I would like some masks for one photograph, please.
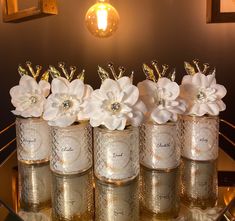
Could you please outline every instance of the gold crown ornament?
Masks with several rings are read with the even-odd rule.
[[[165,77],[169,78],[171,81],[175,81],[175,76],[176,72],[175,68],[168,72],[169,68],[169,65],[165,64],[161,65],[161,68],[156,60],[153,60],[151,63],[154,68],[154,69],[150,68],[147,64],[144,63],[142,67],[144,72],[146,76],[146,79],[150,80],[154,82],[157,82],[160,78]],[[156,73],[155,75],[154,70],[155,69]]]

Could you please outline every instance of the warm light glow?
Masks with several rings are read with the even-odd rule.
[[[105,31],[107,29],[108,23],[108,14],[107,10],[104,9],[106,8],[100,8],[97,12],[97,17],[98,29]]]
[[[86,15],[85,19],[86,25],[88,29],[91,33],[92,34],[97,37],[108,37],[110,36],[117,30],[119,22],[119,15],[115,8],[105,0],[98,0],[98,2],[89,9]]]

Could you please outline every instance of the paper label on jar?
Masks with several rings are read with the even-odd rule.
[[[131,153],[130,152],[130,148],[128,142],[122,141],[113,141],[115,142],[108,143],[106,144],[107,152],[107,159],[109,159],[107,162],[107,167],[113,170],[120,170],[128,166],[128,164],[130,160]]]
[[[53,148],[52,150],[53,152],[51,159],[51,168],[59,172],[64,173],[74,173],[85,170],[90,168],[92,163],[92,157],[90,149],[89,142],[86,140],[88,139],[85,133],[85,131],[79,131],[75,130],[66,132],[60,131],[60,129],[59,129],[54,133]]]
[[[146,166],[151,168],[158,169],[170,169],[178,166],[179,164],[180,156],[180,152],[177,140],[177,135],[176,126],[164,125],[155,125],[147,124],[145,129],[145,133],[147,137],[144,140],[145,143],[142,143],[141,154],[140,152],[141,158],[141,163]]]
[[[185,123],[188,125],[188,130],[184,131],[184,138],[183,150],[182,155],[188,158],[196,160],[212,160],[217,158],[218,154],[218,146],[217,133],[215,125],[218,122],[214,121],[210,121],[207,125],[207,123],[202,123],[198,122],[198,123],[189,122]]]
[[[18,152],[18,160],[39,160],[48,159],[49,157],[50,152],[49,143],[49,131],[47,123],[45,121],[37,122],[35,123],[26,121],[22,121],[17,124],[18,130],[17,136]]]

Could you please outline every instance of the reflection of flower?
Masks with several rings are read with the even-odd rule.
[[[87,120],[88,118],[84,111],[88,102],[88,98],[93,90],[89,85],[85,85],[82,81],[77,79],[70,82],[64,78],[60,77],[53,79],[51,86],[52,94],[48,98],[45,105],[45,110],[43,118],[48,121],[48,124],[52,126],[57,126],[64,127],[69,126],[76,121],[83,120]]]
[[[15,86],[10,90],[11,100],[12,103],[16,109],[12,111],[15,115],[19,115],[26,118],[31,117],[39,117],[42,115],[43,111],[44,104],[48,95],[50,91],[50,84],[42,79],[38,84],[34,78],[26,75],[23,75],[20,80],[19,85]]]
[[[149,80],[143,80],[145,81],[139,83],[138,86],[140,93],[141,98],[145,103],[147,107],[148,111],[147,115],[150,119],[159,124],[161,124],[165,123],[170,120],[175,121],[177,120],[177,114],[182,114],[186,109],[184,102],[178,98],[180,92],[179,87],[177,83],[173,82],[170,79],[163,77],[159,79],[157,83],[154,82]]]
[[[146,110],[145,106],[142,101],[139,100],[139,92],[136,86],[132,85],[131,81],[129,77],[122,77],[116,81],[111,79],[106,79],[101,85],[100,89],[93,91],[89,105],[88,112],[90,112],[90,122],[93,127],[103,125],[111,130],[123,130],[128,123],[134,126],[139,126],[144,118],[144,113]]]
[[[224,86],[216,84],[215,74],[205,75],[201,73],[197,73],[193,75],[185,75],[182,81],[181,90],[181,96],[187,103],[188,107],[187,114],[191,114],[199,116],[202,116],[206,114],[214,115],[218,115],[220,111],[227,109],[224,103],[221,99],[225,96],[227,92]]]

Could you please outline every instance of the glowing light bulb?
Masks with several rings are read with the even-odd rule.
[[[89,8],[85,17],[85,22],[87,27],[91,34],[95,35],[94,36],[103,38],[104,37],[108,37],[112,35],[117,29],[119,24],[119,19],[120,21],[119,15],[116,9],[110,4],[109,4],[107,0],[98,0],[96,4]]]

